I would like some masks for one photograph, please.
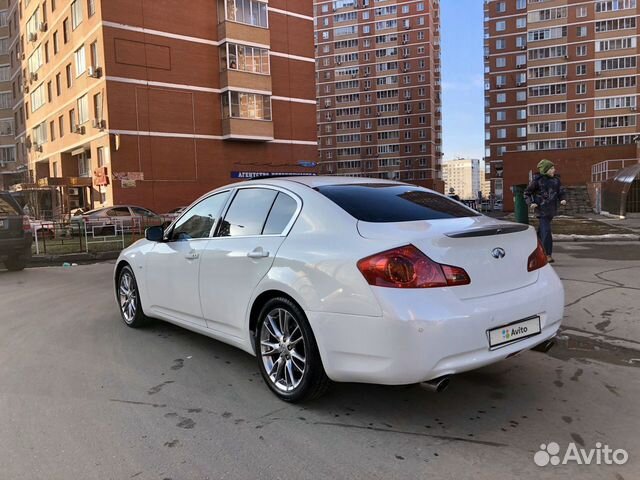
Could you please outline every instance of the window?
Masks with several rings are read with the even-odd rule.
[[[581,45],[576,47],[576,55],[579,56],[586,56],[587,54],[587,46],[585,45]]]
[[[527,22],[525,17],[521,17],[516,19],[516,27],[519,28],[526,28]]]
[[[95,68],[100,66],[99,56],[98,51],[98,45],[97,41],[90,44],[90,65],[94,67]]]
[[[586,103],[577,103],[576,106],[576,112],[577,114],[581,114],[586,113]]]
[[[59,51],[59,37],[57,29],[53,34],[53,44],[54,54],[57,54]]]
[[[586,94],[586,84],[582,83],[580,83],[576,85],[576,94]]]
[[[586,75],[587,71],[587,67],[585,64],[581,64],[576,66],[576,75],[581,76]]]
[[[52,121],[49,123],[50,133],[50,137],[51,141],[54,141],[56,139],[55,132],[55,123],[56,122]],[[56,176],[58,175],[53,175]]]
[[[506,58],[504,57],[497,57],[496,60],[496,67],[499,68],[506,67]]]
[[[526,0],[517,0],[516,5],[516,9],[521,10],[526,8]]]
[[[267,218],[262,234],[265,235],[281,235],[290,222],[297,208],[297,202],[292,198],[290,196],[280,192],[275,201]]]
[[[264,48],[255,47],[231,43],[229,43],[222,47],[223,51],[223,55],[227,52],[226,64],[226,68],[254,73],[269,74],[269,50]]]
[[[265,226],[266,220],[278,193],[277,191],[260,188],[247,188],[238,190],[227,212],[219,230],[218,235],[222,237],[231,236],[246,236],[261,235]]]
[[[217,222],[230,193],[226,191],[206,198],[187,211],[176,223],[172,230],[169,232],[168,239],[172,241],[176,241],[203,238],[208,238],[213,228]]]
[[[526,127],[518,127],[517,130],[517,136],[520,138],[526,137],[527,135],[527,131]]]
[[[30,97],[31,99],[31,111],[32,113],[36,111],[43,106],[46,102],[45,91],[45,86],[43,82],[36,88],[32,92]]]
[[[9,81],[10,79],[10,71],[11,67],[7,65],[8,66],[0,66],[0,81]]]
[[[75,109],[71,109],[69,112],[69,118],[70,130],[71,132],[75,132],[77,123],[76,120],[76,114]]]
[[[87,5],[88,17],[90,17],[94,15],[96,11],[96,0],[87,0]]]
[[[498,93],[496,97],[496,102],[499,103],[505,103],[506,101],[506,94],[504,93]]]
[[[505,121],[506,119],[506,112],[504,111],[497,111],[496,114],[496,121]]]
[[[241,118],[263,120],[271,120],[271,97],[266,95],[233,91],[229,91],[222,95],[222,100],[223,118]]]
[[[516,93],[516,100],[519,101],[525,101],[527,98],[526,91],[522,90],[517,92]]]
[[[374,186],[358,184],[332,185],[318,187],[317,190],[359,221],[379,223],[429,220],[451,218],[473,217],[480,215],[459,203],[437,194],[404,186],[378,184]]]
[[[265,2],[254,0],[226,0],[225,5],[227,20],[265,28],[268,28],[267,3]]]
[[[106,215],[110,217],[126,216],[130,216],[131,214],[128,208],[126,207],[116,207],[111,209],[106,212]]]
[[[577,36],[580,37],[586,37],[587,35],[587,27],[585,26],[581,26],[577,27]]]
[[[506,47],[506,40],[502,39],[497,39],[496,42],[496,49],[498,50],[505,49]]]
[[[70,19],[66,18],[65,19],[63,22],[63,40],[64,44],[68,43],[69,39],[69,20]]]
[[[70,64],[69,63],[66,67],[66,82],[67,88],[71,88],[72,86],[72,65]]]
[[[48,102],[52,102],[53,99],[52,94],[52,83],[50,80],[47,84],[47,100]]]
[[[75,58],[76,70],[76,77],[80,77],[86,70],[86,56],[85,49],[84,45],[77,50],[76,50],[74,54]]]
[[[578,132],[585,132],[586,130],[586,122],[582,121],[583,122],[576,122],[575,127],[575,131]]]
[[[587,16],[587,7],[585,6],[581,6],[577,7],[576,17],[579,18],[583,18]]]
[[[71,5],[72,23],[72,27],[74,31],[83,21],[82,4],[81,0],[74,0]]]
[[[518,120],[522,120],[527,118],[527,114],[526,109],[519,109],[517,110],[517,114],[516,116]]]
[[[496,24],[496,31],[502,31],[506,30],[506,22],[504,21],[497,21]]]
[[[102,94],[101,92],[94,95],[93,99],[95,119],[101,121],[99,120],[103,120],[103,105]]]
[[[78,124],[81,125],[85,123],[89,120],[89,110],[88,95],[86,94],[79,98],[77,103],[78,113]]]
[[[501,128],[497,130],[497,135],[496,135],[498,139],[502,139],[506,138],[507,134],[507,132],[505,128]]]
[[[502,13],[506,12],[506,2],[504,1],[502,1],[497,3],[496,10],[498,13]]]
[[[105,148],[103,147],[98,147],[97,150],[98,163],[98,167],[102,167],[106,165]]]
[[[56,95],[59,96],[61,95],[61,73],[57,73],[55,78],[56,86]]]
[[[60,137],[63,137],[64,135],[64,116],[59,116],[58,121],[58,129]]]

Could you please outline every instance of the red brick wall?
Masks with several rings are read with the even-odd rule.
[[[591,181],[591,166],[606,160],[621,159],[630,159],[637,158],[636,144],[614,146],[545,151],[505,152],[503,164],[504,168],[504,211],[513,211],[513,197],[511,190],[512,185],[528,183],[529,171],[538,172],[537,163],[544,158],[551,160],[556,166],[556,172],[560,175],[564,185],[585,185]]]

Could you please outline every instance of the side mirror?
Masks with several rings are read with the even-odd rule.
[[[164,231],[163,227],[159,226],[153,226],[145,229],[145,237],[148,241],[157,242],[162,242],[163,240]]]

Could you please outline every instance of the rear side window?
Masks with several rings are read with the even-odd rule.
[[[226,214],[219,231],[219,236],[223,237],[230,236],[241,236],[260,235],[276,198],[278,192],[273,190],[258,188],[248,188],[238,190]]]
[[[9,195],[4,195],[0,195],[0,216],[10,216],[23,215],[16,201]]]
[[[322,194],[331,200],[359,221],[378,223],[404,222],[480,216],[477,212],[466,207],[460,203],[443,196],[410,186],[391,184],[350,184],[345,185],[332,185],[315,188]]]
[[[279,193],[272,207],[264,227],[263,232],[264,235],[278,235],[282,233],[291,220],[297,208],[297,202],[292,198],[290,196],[283,193]]]
[[[107,213],[107,215],[111,217],[120,216],[129,216],[131,215],[129,209],[126,207],[115,207],[117,208],[110,209]]]

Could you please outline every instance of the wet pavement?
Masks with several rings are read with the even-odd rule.
[[[69,268],[38,268],[19,273],[0,272],[0,460],[3,479],[103,479],[367,479],[466,478],[520,479],[573,478],[625,480],[640,478],[640,449],[638,442],[640,383],[640,260],[636,252],[638,244],[556,244],[556,269],[566,285],[566,316],[558,347],[545,354],[529,351],[500,363],[455,377],[448,390],[436,395],[422,386],[390,387],[350,384],[335,385],[325,397],[306,405],[288,405],[277,400],[263,384],[253,357],[211,339],[159,322],[139,331],[126,328],[118,317],[111,289],[111,264],[98,264]],[[550,442],[557,442],[564,451],[569,442],[587,450],[599,443],[626,450],[630,457],[626,465],[564,465],[540,467],[533,462],[534,453]]]

